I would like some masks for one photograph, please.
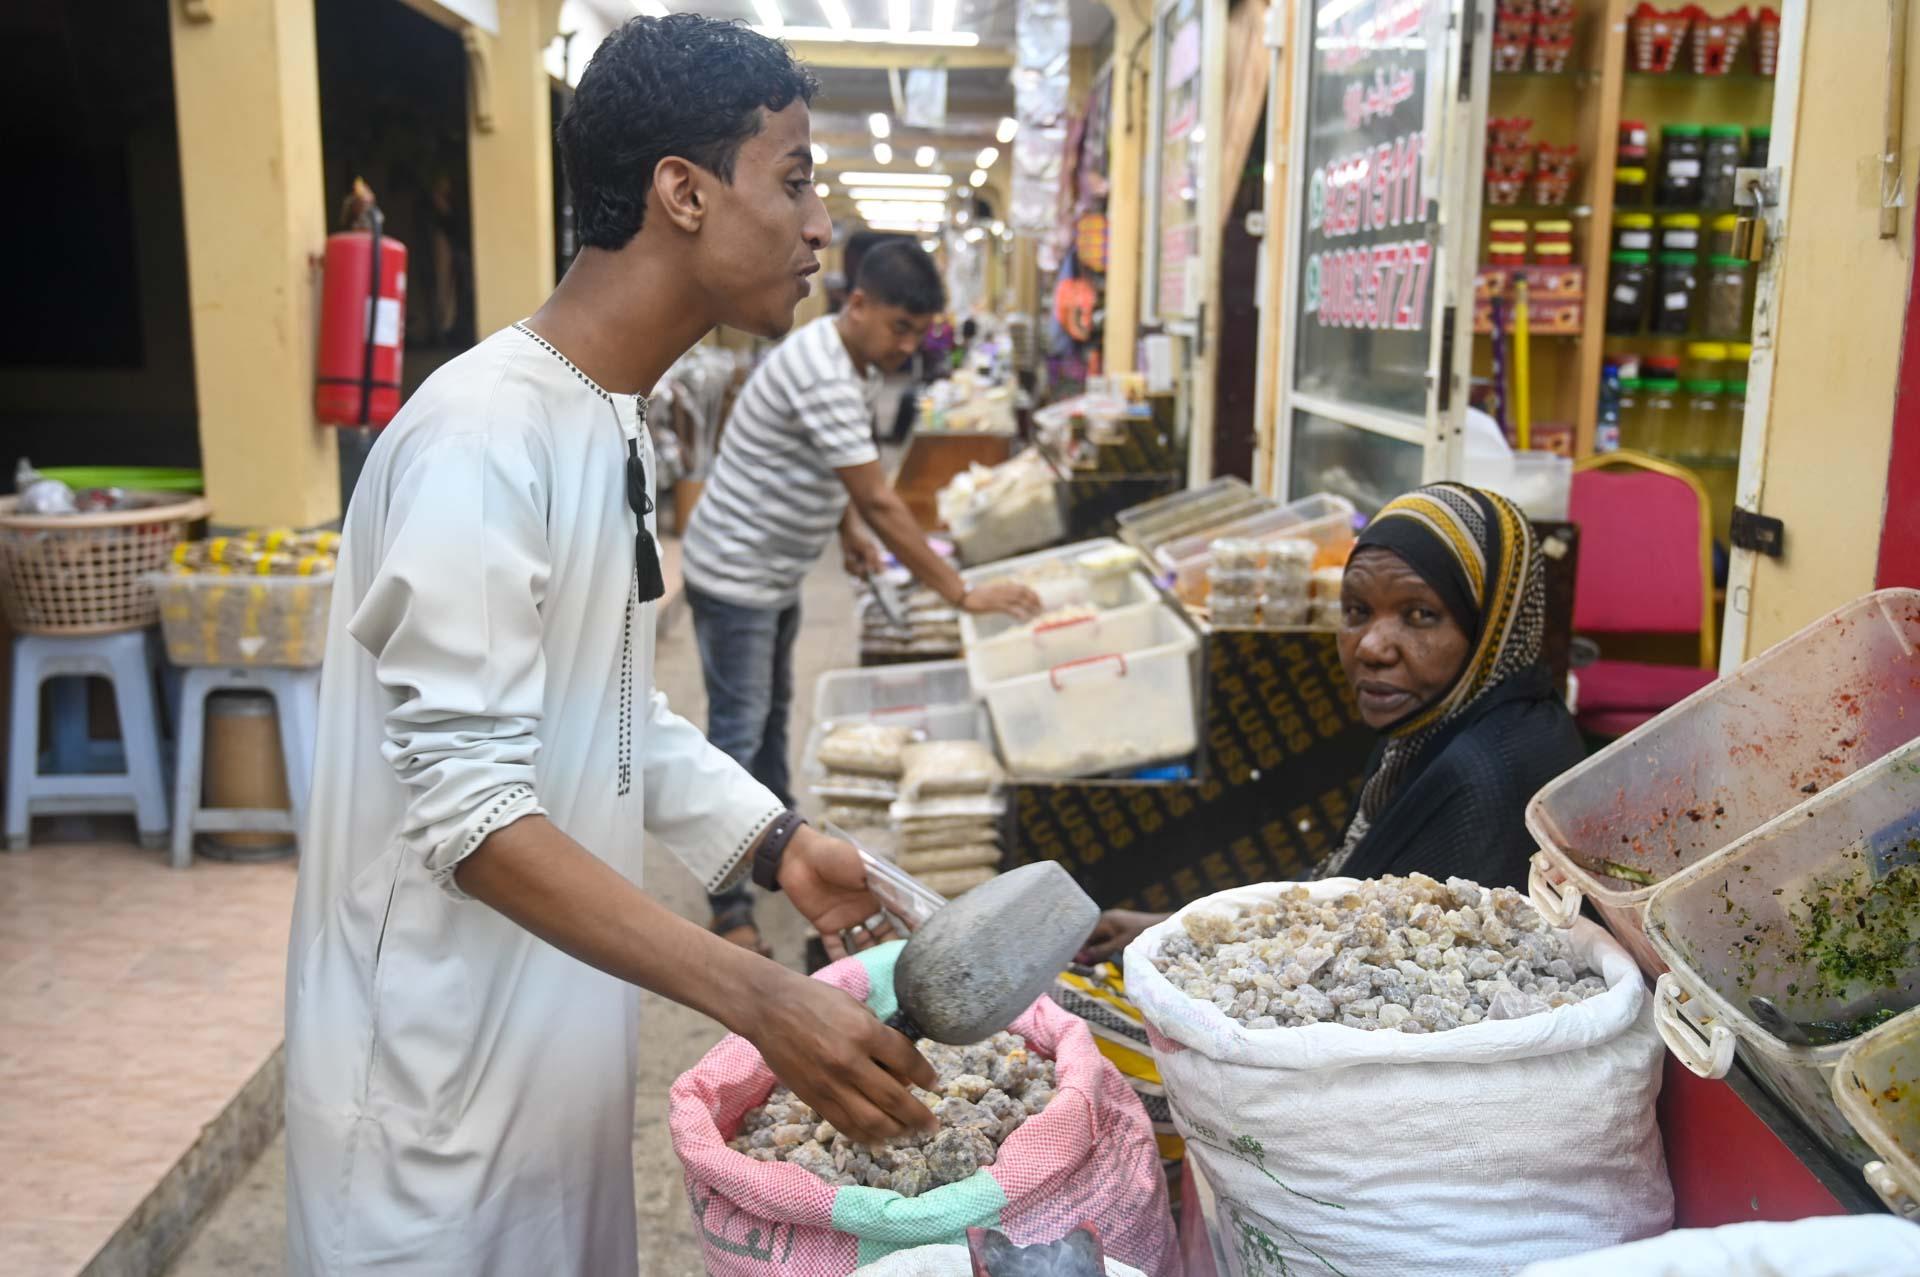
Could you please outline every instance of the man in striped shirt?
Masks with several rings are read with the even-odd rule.
[[[861,576],[881,567],[880,551],[860,528],[862,521],[920,581],[949,603],[970,612],[1004,612],[1026,619],[1039,611],[1038,597],[1023,586],[1002,582],[968,590],[955,570],[935,553],[883,473],[873,435],[874,410],[884,372],[898,369],[917,350],[946,298],[934,261],[916,244],[900,239],[865,253],[844,309],[795,331],[757,367],[733,406],[710,478],[689,526],[683,549],[683,572],[709,699],[708,737],[776,794],[791,802],[788,749],[793,643],[798,630],[801,582],[837,530],[847,571]],[[714,930],[745,946],[762,947],[745,886],[712,898]]]

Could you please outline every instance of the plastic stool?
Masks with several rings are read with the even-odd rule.
[[[147,634],[143,630],[91,636],[24,635],[13,639],[13,686],[5,833],[8,849],[27,848],[32,814],[84,814],[133,810],[142,846],[159,848],[167,843],[167,806]],[[50,681],[100,677],[112,684],[122,740],[117,771],[102,771],[112,751],[86,737],[84,684],[53,684],[53,741],[46,760],[53,765],[44,771],[39,730],[42,686]]]
[[[192,861],[194,836],[200,832],[292,834],[296,844],[304,827],[317,729],[317,703],[321,670],[317,668],[242,668],[200,667],[187,670],[181,684],[175,790],[175,812],[171,856],[175,868],[186,868]],[[291,809],[206,808],[202,805],[206,698],[221,690],[266,693],[275,699]]]

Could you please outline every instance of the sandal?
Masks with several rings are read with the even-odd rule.
[[[749,907],[730,909],[713,917],[709,924],[709,930],[728,942],[755,952],[760,956],[769,959],[773,958],[773,949],[765,942]]]

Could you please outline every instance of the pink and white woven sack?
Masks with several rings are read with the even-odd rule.
[[[756,1162],[726,1147],[748,1110],[764,1101],[777,1081],[751,1044],[730,1035],[676,1081],[670,1093],[669,1123],[708,1273],[726,1277],[840,1277],[899,1250],[939,1243],[964,1243],[967,1227],[995,1227],[1020,1244],[1054,1240],[1084,1221],[1097,1225],[1108,1256],[1157,1276],[1176,1272],[1176,1247],[1161,1166],[1147,1114],[1112,1064],[1100,1054],[1086,1025],[1042,997],[1010,1028],[1056,1064],[1056,1097],[1005,1140],[996,1163],[961,1181],[909,1199],[886,1189],[832,1187],[800,1167]],[[883,1020],[893,1012],[892,970],[901,946],[893,943],[835,963],[815,976],[864,1001]]]

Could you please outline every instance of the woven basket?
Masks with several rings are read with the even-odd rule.
[[[164,493],[134,493],[140,508],[113,512],[48,516],[18,514],[16,497],[0,498],[0,597],[11,629],[22,634],[100,634],[142,628],[156,621],[156,603],[146,575],[166,566],[176,543],[184,539],[190,524],[207,516],[211,508],[205,500]]]

